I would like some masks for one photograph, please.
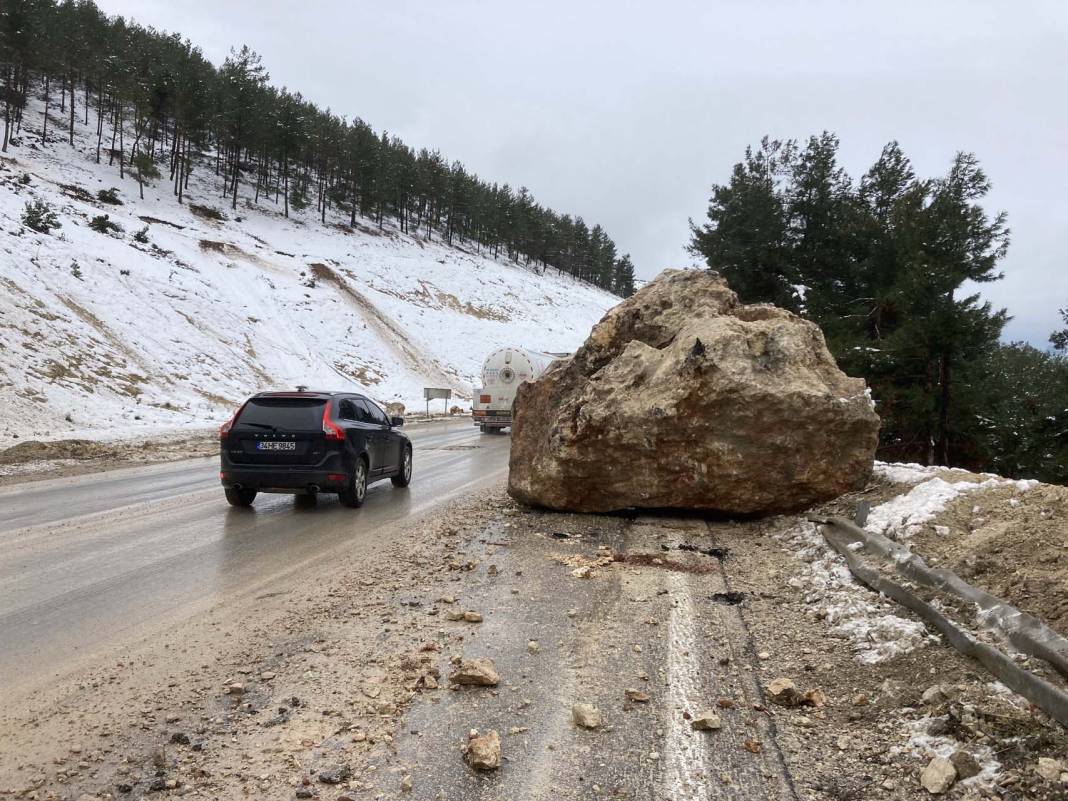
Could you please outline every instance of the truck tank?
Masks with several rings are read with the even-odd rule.
[[[482,386],[474,391],[473,421],[485,433],[497,433],[512,424],[513,406],[519,385],[525,380],[534,380],[542,374],[554,360],[570,354],[541,352],[522,348],[509,347],[496,350],[489,354],[484,362],[481,373]]]

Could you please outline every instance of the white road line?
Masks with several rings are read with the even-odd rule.
[[[701,676],[697,657],[702,650],[696,636],[691,590],[688,579],[683,574],[671,572],[667,574],[667,585],[673,602],[668,620],[667,655],[668,688],[667,693],[668,716],[665,749],[664,792],[668,798],[701,801],[712,798],[709,768],[706,762],[706,745],[703,738],[695,736],[689,723],[682,715],[683,710],[695,712],[709,705],[703,697]]]

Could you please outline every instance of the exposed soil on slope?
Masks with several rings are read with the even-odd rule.
[[[931,564],[953,570],[966,580],[1008,601],[1019,608],[1043,619],[1061,634],[1068,636],[1068,487],[1042,484],[1022,493],[1012,488],[998,488],[970,493],[955,500],[911,541],[912,548]]]

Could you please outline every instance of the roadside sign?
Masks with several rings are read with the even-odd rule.
[[[427,409],[426,413],[428,418],[430,415],[429,406],[431,400],[442,399],[445,401],[445,411],[448,412],[448,402],[451,398],[451,389],[445,388],[440,388],[424,387],[424,397],[426,401],[426,405]]]

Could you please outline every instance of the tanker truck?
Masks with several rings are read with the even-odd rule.
[[[519,384],[527,380],[536,380],[555,359],[569,354],[540,352],[519,348],[502,348],[491,353],[484,362],[481,373],[482,387],[475,390],[472,411],[473,422],[485,433],[498,433],[512,424],[513,407]]]

